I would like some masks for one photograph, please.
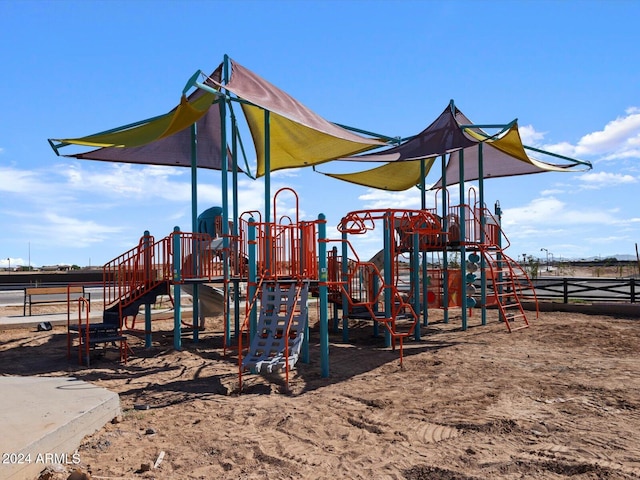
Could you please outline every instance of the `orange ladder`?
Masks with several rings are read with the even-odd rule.
[[[487,279],[492,283],[493,291],[490,295],[499,309],[501,317],[509,332],[529,327],[529,322],[520,300],[525,289],[532,290],[535,299],[535,293],[532,285],[526,273],[519,264],[505,254],[501,248],[496,246],[481,247],[481,252],[486,262]]]

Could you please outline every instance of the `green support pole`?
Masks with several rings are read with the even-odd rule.
[[[222,208],[223,212],[222,217],[223,251],[223,284],[224,306],[228,305],[229,295],[228,285],[230,276],[229,263],[229,227],[228,223],[229,213],[228,190],[228,166],[227,143],[227,123],[226,102],[222,101],[220,105],[221,129],[221,177],[222,199]],[[231,345],[231,326],[230,309],[225,307],[225,340],[227,345]],[[225,84],[229,79],[229,58],[225,54],[224,59],[223,75]]]
[[[422,310],[417,311],[419,316],[422,312],[424,326],[428,326],[428,272],[427,263],[428,257],[426,251],[421,251],[421,270],[422,275],[421,290],[422,300],[418,302]],[[425,160],[421,160],[421,181],[420,185],[421,193],[421,209],[426,211],[426,173],[427,175],[426,169]]]
[[[145,279],[151,279],[152,259],[150,245],[150,232],[145,230],[143,239],[144,257]],[[151,332],[152,328],[151,311],[151,306],[148,302],[145,306],[145,349],[151,348],[152,344],[152,336]]]
[[[308,222],[301,222],[300,225],[300,256],[298,260],[299,269],[298,273],[302,279],[302,275],[308,266],[303,264],[304,258],[303,252],[305,252],[307,247],[305,243],[306,239],[305,232]],[[306,364],[308,364],[310,360],[309,345],[309,332],[308,309],[308,304],[307,307],[307,318],[305,323],[304,334],[301,351],[301,361]]]
[[[390,213],[386,213],[384,217],[384,226],[383,230],[384,246],[384,280],[385,284],[384,289],[384,301],[385,307],[384,312],[386,320],[390,318],[392,314],[392,293],[391,288],[392,280],[392,265],[391,250],[393,239],[393,230],[392,219]],[[391,347],[391,334],[388,328],[385,328],[385,347]]]
[[[464,163],[464,150],[460,150],[459,157],[459,168],[460,172],[459,183],[459,190],[460,204],[459,208],[460,250],[460,268],[461,274],[460,285],[461,307],[461,328],[464,332],[467,328],[467,316],[466,285],[465,281],[466,275],[466,249],[465,245],[466,233],[466,211],[464,202],[465,198]]]
[[[448,286],[448,252],[447,247],[445,244],[443,254],[442,289],[443,320],[445,324],[449,322],[449,311],[448,307],[449,303]],[[445,232],[449,233],[449,223],[447,218],[448,214],[447,189],[446,160],[446,155],[442,155],[441,159],[442,171],[442,188],[441,192],[442,198],[442,214],[443,224],[442,226]]]
[[[235,116],[231,115],[232,129],[232,190],[233,212],[232,234],[234,239],[233,252],[236,264],[236,272],[241,263],[238,240],[239,234],[239,228],[238,224],[239,214],[238,191],[238,129]],[[234,277],[234,334],[237,339],[240,331],[240,281],[236,274]]]
[[[348,252],[347,235],[344,231],[342,234],[342,243],[341,241],[342,249],[341,276],[342,281],[345,285],[345,288],[342,294],[342,339],[345,343],[349,341],[348,316],[349,316],[349,303],[346,291],[349,292],[350,287],[348,283]]]
[[[411,280],[413,304],[414,311],[418,316],[414,332],[414,340],[419,341],[421,337],[420,318],[419,320],[420,312],[420,299],[419,264],[419,259],[420,255],[419,246],[420,235],[414,232],[412,240],[413,246],[410,259],[411,263]]]
[[[256,226],[254,218],[249,218],[248,237],[248,260],[249,264],[248,281],[248,298],[252,301],[255,297],[257,286],[257,273],[256,250]],[[257,311],[255,303],[254,303],[250,312],[249,311],[250,331],[250,339],[252,340],[257,329]]]
[[[191,186],[192,208],[192,232],[197,232],[197,227],[198,205],[197,198],[197,124],[193,123],[191,127]],[[194,327],[193,332],[193,340],[196,344],[199,339],[199,322],[200,316],[199,293],[199,284],[194,282],[192,293],[192,300],[193,310],[192,314]],[[192,252],[192,264],[194,267],[194,272],[197,271],[201,260],[198,253],[197,242],[194,238]]]
[[[265,234],[265,240],[266,244],[264,249],[265,255],[265,268],[268,274],[274,274],[271,271],[271,215],[270,200],[271,196],[270,167],[270,112],[266,109],[264,113],[265,135],[264,141],[265,151],[265,172],[264,176],[265,188],[264,195],[265,223],[266,227]]]
[[[182,320],[181,303],[181,291],[180,282],[182,277],[180,260],[181,258],[181,244],[180,227],[174,227],[173,240],[173,274],[174,296],[174,350],[182,350],[181,339],[181,324]]]
[[[329,345],[328,322],[328,289],[326,283],[328,279],[327,264],[326,241],[326,219],[324,213],[318,216],[319,223],[318,227],[319,243],[318,252],[319,250],[319,290],[320,312],[320,323],[319,327],[320,333],[321,376],[323,378],[329,378]]]
[[[484,198],[483,149],[483,143],[479,143],[478,148],[478,169],[479,185],[480,217],[480,224],[481,228],[480,235],[480,243],[484,244],[486,240],[486,217],[484,211],[484,207],[485,203]],[[480,255],[481,288],[481,324],[486,326],[487,322],[486,295],[486,261],[484,255]]]

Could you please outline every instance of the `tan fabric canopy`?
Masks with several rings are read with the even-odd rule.
[[[220,86],[252,104],[243,103],[242,107],[248,122],[257,152],[257,176],[265,175],[266,156],[265,143],[266,130],[264,109],[269,111],[269,135],[270,171],[282,169],[314,165],[375,148],[386,144],[380,140],[363,137],[327,121],[303,105],[288,94],[237,63],[231,60],[231,75],[228,83]]]

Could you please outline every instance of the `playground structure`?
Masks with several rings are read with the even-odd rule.
[[[125,362],[129,351],[126,334],[135,329],[135,319],[141,306],[145,306],[145,346],[151,346],[151,306],[159,295],[170,295],[174,305],[174,348],[182,348],[182,327],[189,327],[197,341],[202,317],[196,313],[204,304],[215,305],[204,314],[222,313],[225,317],[224,347],[237,353],[240,384],[245,371],[264,372],[284,371],[287,385],[290,371],[299,359],[309,362],[308,296],[311,291],[319,297],[321,317],[333,306],[333,330],[339,332],[341,319],[343,341],[349,341],[349,320],[371,321],[377,336],[379,325],[383,328],[386,346],[399,349],[399,359],[402,366],[404,341],[409,338],[420,341],[420,326],[428,324],[428,308],[459,309],[461,313],[473,307],[482,311],[482,323],[486,324],[486,308],[497,307],[509,332],[530,325],[520,300],[525,293],[535,301],[535,293],[524,270],[506,255],[500,245],[502,234],[498,219],[483,207],[466,205],[451,206],[446,217],[436,214],[435,209],[413,210],[391,209],[353,211],[346,214],[338,226],[342,238],[326,239],[324,219],[301,221],[298,217],[298,196],[291,188],[283,188],[273,198],[274,217],[279,196],[290,193],[296,201],[295,217],[281,216],[278,222],[255,221],[250,211],[240,216],[237,236],[232,237],[224,249],[219,234],[223,217],[218,210],[205,224],[199,216],[200,229],[210,232],[182,232],[177,228],[167,237],[157,240],[146,232],[136,247],[104,265],[104,287],[105,309],[102,323],[80,322],[69,330],[78,334],[78,360],[88,365],[91,347],[119,341],[120,358]],[[361,261],[350,238],[382,227],[384,247],[369,261]],[[469,253],[464,277],[458,265],[426,265],[426,254],[448,255],[463,248]],[[194,297],[193,324],[182,321],[181,290]],[[233,309],[235,322],[232,329],[230,303],[239,301],[239,284],[246,284],[245,307]],[[465,227],[455,223],[462,208],[467,211]],[[225,262],[232,266],[229,277],[224,276]],[[327,346],[329,330],[321,331]],[[483,294],[478,297],[476,284]]]
[[[428,323],[428,308],[444,308],[447,322],[449,309],[460,308],[461,329],[466,331],[469,311],[480,308],[482,325],[486,323],[486,308],[496,307],[508,331],[529,326],[520,298],[535,295],[523,269],[503,252],[508,246],[500,226],[500,206],[491,214],[485,206],[483,178],[566,170],[590,164],[522,145],[516,123],[475,125],[451,103],[422,133],[404,140],[329,123],[284,92],[225,56],[223,63],[210,76],[198,71],[186,83],[179,106],[164,115],[86,137],[48,140],[55,152],[71,144],[98,148],[69,157],[83,159],[186,166],[192,171],[192,220],[191,233],[176,227],[171,234],[157,241],[146,231],[139,244],[104,266],[105,312],[101,324],[77,323],[78,348],[87,356],[91,345],[119,342],[123,361],[128,351],[125,330],[133,329],[140,306],[145,305],[145,346],[151,346],[150,306],[158,295],[171,295],[174,306],[174,349],[182,348],[182,326],[188,326],[198,342],[202,304],[223,309],[225,349],[237,349],[240,380],[245,370],[262,371],[284,370],[286,375],[299,359],[308,360],[308,294],[319,297],[321,374],[328,377],[329,307],[333,307],[333,329],[338,330],[341,310],[343,338],[348,339],[348,319],[366,319],[384,329],[387,347],[399,347],[401,363],[405,339],[420,339],[420,326]],[[420,210],[383,209],[348,212],[338,223],[341,239],[327,239],[324,214],[311,222],[298,219],[298,195],[288,187],[275,193],[272,207],[270,172],[283,168],[312,166],[336,159],[387,163],[382,166],[354,174],[324,174],[344,181],[387,190],[402,190],[418,185],[423,200]],[[264,211],[238,212],[238,175],[249,171],[240,169],[239,152],[244,152],[233,104],[240,104],[256,147],[258,176],[265,176]],[[222,205],[197,215],[197,171],[199,167],[221,170]],[[382,251],[368,262],[360,260],[351,238],[382,228]],[[442,161],[442,176],[435,184],[436,208],[426,207],[426,176],[439,157]],[[287,192],[294,195],[297,214],[278,218],[275,199]],[[193,295],[193,323],[182,321],[181,292]],[[545,162],[529,156],[529,150],[572,162],[567,165]],[[447,187],[458,183],[460,204],[450,206]],[[466,181],[478,180],[478,199],[467,198]],[[246,284],[245,315],[241,314],[239,289]],[[440,257],[438,262],[429,262],[429,255]],[[382,148],[381,152],[361,153]]]

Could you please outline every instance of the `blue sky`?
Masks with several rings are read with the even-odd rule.
[[[188,169],[147,167],[57,158],[46,139],[86,135],[167,112],[176,105],[185,82],[198,69],[210,73],[227,55],[298,99],[325,119],[388,135],[406,137],[420,132],[439,115],[451,99],[475,123],[506,123],[517,117],[525,143],[594,163],[589,173],[552,173],[486,181],[485,200],[490,209],[499,200],[503,211],[503,226],[511,244],[508,252],[514,259],[524,254],[545,257],[545,248],[555,259],[634,254],[640,231],[637,195],[640,178],[640,29],[640,2],[630,1],[283,1],[20,1],[0,0],[0,112],[0,266],[69,264],[100,265],[137,244],[145,229],[160,239],[177,226],[190,231],[190,174]],[[371,190],[336,181],[305,169],[274,173],[272,190],[285,185],[298,191],[302,219],[308,220],[327,215],[330,235],[345,212],[369,208],[419,208],[418,190],[395,193]],[[221,203],[221,189],[219,172],[199,172],[199,211]],[[240,184],[240,211],[263,209],[263,183],[246,178]],[[373,234],[357,241],[360,257],[367,258],[381,248],[380,236]],[[441,174],[436,168],[426,181],[433,184]],[[282,209],[294,205],[285,199]],[[322,170],[336,171],[327,163]]]

